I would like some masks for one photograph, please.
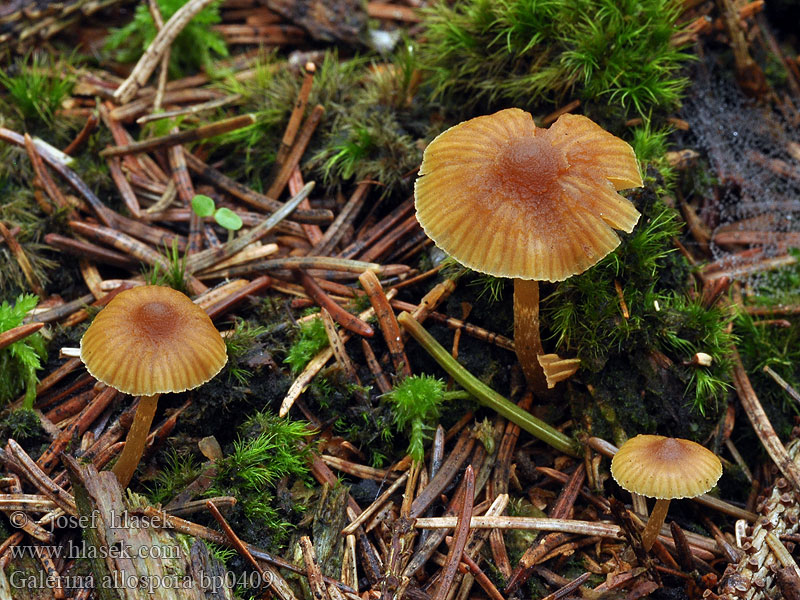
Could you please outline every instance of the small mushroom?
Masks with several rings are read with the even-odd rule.
[[[471,269],[500,277],[514,277],[515,348],[526,378],[536,391],[545,389],[545,378],[536,357],[544,353],[539,334],[539,280],[560,281],[590,268],[621,243],[614,229],[631,232],[640,215],[631,202],[616,192],[643,185],[632,146],[602,129],[585,116],[564,114],[548,129],[536,128],[530,113],[514,108],[462,122],[439,135],[426,148],[415,188],[417,218],[427,235],[448,254]]]
[[[139,396],[139,404],[122,453],[112,469],[123,487],[128,485],[141,459],[160,393],[185,391],[199,386],[214,377],[228,361],[225,343],[206,313],[183,294],[171,288],[159,286],[139,286],[120,293],[96,316],[81,340],[80,357],[90,374],[100,381],[124,393]]]
[[[638,435],[624,443],[613,457],[611,465],[611,473],[616,482],[627,491],[657,499],[642,535],[643,546],[647,551],[651,548],[665,520],[670,501],[679,498],[693,498],[707,492],[716,484],[722,473],[722,466],[718,456],[701,445],[689,440],[653,435]]]

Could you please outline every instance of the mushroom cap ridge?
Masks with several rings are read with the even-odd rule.
[[[183,391],[197,387],[214,377],[227,362],[227,353],[224,341],[206,313],[182,293],[166,286],[137,286],[120,293],[96,316],[81,340],[81,358],[90,374],[103,383],[128,394],[143,395]]]
[[[638,435],[624,443],[612,459],[611,468],[612,475],[619,485],[628,491],[652,498],[665,499],[692,498],[707,492],[716,484],[722,473],[722,466],[718,456],[701,445],[689,440],[653,435]]]
[[[437,136],[426,148],[415,188],[416,216],[428,236],[441,248],[467,267],[496,276],[559,281],[590,268],[616,247],[620,241],[614,229],[631,232],[640,215],[630,202],[616,191],[643,185],[635,155],[630,145],[602,129],[585,116],[564,114],[548,129],[536,128],[530,113],[514,108],[462,122]]]

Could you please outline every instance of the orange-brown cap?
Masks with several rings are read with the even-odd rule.
[[[661,499],[692,498],[707,492],[715,485],[722,473],[722,466],[718,457],[703,446],[689,440],[653,435],[638,435],[623,444],[612,459],[611,468],[612,475],[619,485],[627,490],[644,496]]]
[[[170,392],[179,392],[197,387],[214,377],[227,362],[226,345],[206,313],[183,294],[171,288],[159,286],[139,286],[120,293],[97,315],[81,340],[81,359],[90,373],[98,380],[125,393],[136,395],[151,395]]]
[[[537,129],[530,114],[519,109],[508,109],[462,122],[439,135],[426,148],[415,188],[417,218],[428,236],[453,258],[476,271],[512,278],[558,281],[586,270],[614,249],[620,241],[614,229],[631,232],[640,215],[630,202],[616,191],[643,185],[636,158],[630,145],[609,133],[584,116],[564,114],[548,129]]]

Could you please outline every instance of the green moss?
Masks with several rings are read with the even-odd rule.
[[[149,285],[156,285],[170,287],[185,294],[187,293],[186,278],[186,255],[181,256],[177,246],[177,240],[173,240],[172,247],[164,246],[164,253],[167,263],[167,267],[162,267],[157,263],[152,266],[147,268],[143,273],[144,278]]]
[[[0,84],[6,93],[2,98],[2,105],[12,113],[16,113],[27,126],[52,127],[57,121],[55,116],[63,101],[70,93],[74,84],[74,78],[70,72],[69,58],[52,65],[38,52],[17,59],[7,70],[0,70]]]
[[[396,426],[401,429],[410,428],[410,435],[408,452],[415,461],[422,461],[424,454],[424,442],[429,437],[428,433],[439,417],[441,404],[444,398],[445,382],[432,376],[420,375],[406,378],[392,389],[386,396],[392,407]]]
[[[672,45],[669,39],[681,28],[676,24],[682,6],[673,0],[622,1],[600,0],[470,0],[453,5],[440,0],[426,11],[426,43],[421,47],[423,64],[428,68],[436,96],[452,100],[458,107],[473,107],[480,103],[491,105],[511,103],[524,109],[543,102],[560,103],[571,96],[616,105],[645,115],[651,107],[675,107],[688,81],[678,72],[689,55]]]
[[[261,530],[271,537],[272,544],[277,547],[286,541],[291,518],[304,510],[302,503],[292,502],[280,504],[275,501],[276,488],[281,481],[290,478],[304,482],[308,474],[308,459],[311,449],[306,440],[313,432],[307,423],[283,419],[270,412],[257,412],[245,421],[240,430],[243,436],[233,444],[233,450],[217,463],[217,471],[212,488],[207,492],[207,496],[234,495],[237,499],[237,508],[247,520],[257,523]]]
[[[618,407],[629,400],[631,408],[649,411],[648,398],[664,398],[668,389],[672,415],[653,422],[654,412],[640,418],[629,414],[622,422],[638,422],[649,431],[664,420],[680,425],[681,404],[689,404],[701,415],[716,413],[728,387],[729,355],[732,339],[726,328],[731,319],[723,309],[702,307],[698,293],[690,296],[686,290],[689,268],[682,256],[674,252],[671,239],[678,234],[677,214],[650,192],[640,194],[641,219],[631,235],[625,236],[619,248],[591,269],[560,284],[543,302],[543,321],[553,337],[558,353],[579,356],[587,380],[597,387],[597,394],[613,391],[608,400]],[[712,355],[713,361],[709,368],[688,364],[696,351]],[[626,319],[615,284],[619,284],[628,312]],[[633,377],[621,377],[621,373],[632,367]]]
[[[200,467],[195,456],[188,453],[183,453],[173,448],[165,453],[164,465],[157,475],[146,495],[152,505],[165,504],[180,492],[200,474]]]
[[[267,333],[266,327],[256,325],[244,319],[236,318],[233,333],[225,338],[228,360],[226,367],[229,379],[237,381],[241,385],[246,385],[253,374],[251,370],[244,366],[244,359],[255,343],[257,338]]]
[[[304,168],[330,188],[337,188],[348,182],[369,179],[379,182],[383,193],[391,193],[397,188],[410,189],[411,174],[421,159],[421,150],[415,141],[427,134],[430,118],[430,103],[416,99],[416,55],[410,43],[403,44],[388,63],[376,64],[362,55],[342,61],[334,50],[327,52],[316,71],[306,113],[319,103],[325,111],[310,143]],[[223,85],[227,92],[242,94],[242,109],[256,115],[258,121],[250,127],[221,136],[215,142],[219,150],[234,146],[245,149],[234,154],[243,162],[230,165],[234,173],[240,171],[256,189],[263,185],[263,168],[273,163],[303,79],[302,75],[277,62],[275,54],[267,54],[254,66],[255,76],[241,83],[230,78]]]
[[[329,344],[328,337],[321,319],[317,318],[300,324],[298,337],[290,347],[284,362],[290,366],[294,374],[301,372],[312,358]]]
[[[12,438],[16,441],[30,446],[34,442],[48,443],[49,437],[42,427],[39,417],[32,409],[20,408],[9,413],[0,423],[0,439],[5,440]]]
[[[228,56],[228,50],[220,34],[212,30],[211,26],[221,21],[219,10],[221,2],[217,1],[200,11],[183,29],[173,42],[171,47],[169,71],[172,78],[178,78],[183,73],[204,67],[213,70],[213,56]],[[136,8],[132,22],[123,27],[113,30],[106,43],[106,49],[114,52],[115,59],[121,62],[136,62],[155,37],[158,31],[146,3],[140,3]],[[185,0],[158,0],[158,5],[165,23],[185,4]]]
[[[759,399],[767,412],[771,422],[781,436],[788,436],[792,428],[791,414],[800,414],[797,404],[790,400],[788,395],[763,369],[768,366],[796,390],[800,391],[800,324],[793,318],[788,328],[771,325],[760,325],[749,315],[743,313],[738,315],[734,323],[734,332],[738,337],[737,346],[744,366]]]
[[[0,350],[0,403],[11,402],[24,388],[25,392],[24,408],[32,408],[38,381],[36,373],[41,367],[41,361],[46,358],[46,347],[41,333],[37,332]],[[23,294],[17,298],[13,305],[5,300],[0,306],[0,333],[21,325],[27,313],[38,304],[38,296],[28,294]]]

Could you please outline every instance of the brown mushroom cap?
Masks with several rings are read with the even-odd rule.
[[[636,208],[616,191],[643,185],[634,152],[628,143],[608,133],[585,116],[564,114],[548,129],[537,129],[530,114],[519,109],[506,109],[494,114],[465,121],[441,133],[426,148],[415,188],[417,218],[428,236],[449,255],[474,270],[504,277],[558,281],[586,270],[612,251],[621,242],[614,229],[630,232],[640,216]]]
[[[120,293],[97,315],[81,340],[81,358],[90,374],[100,381],[125,393],[136,395],[151,395],[170,392],[179,392],[197,387],[214,377],[227,362],[226,345],[206,313],[183,294],[171,288],[159,286],[139,286]]]
[[[707,492],[715,485],[722,473],[722,464],[715,454],[699,444],[689,440],[653,435],[638,435],[625,442],[612,459],[611,468],[612,475],[619,485],[628,491],[654,498],[663,499],[692,498]]]

